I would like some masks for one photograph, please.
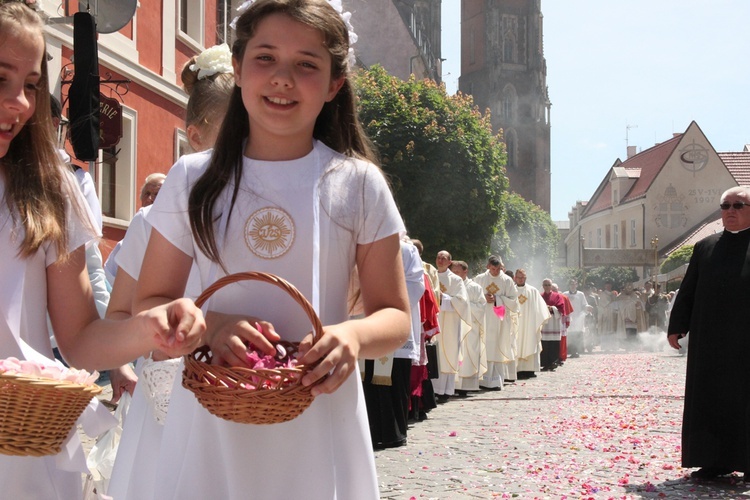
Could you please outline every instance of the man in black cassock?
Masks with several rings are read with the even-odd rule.
[[[721,214],[725,231],[707,237],[697,243],[671,312],[668,330],[668,341],[673,348],[679,349],[678,339],[690,332],[682,435],[682,467],[702,467],[690,475],[695,479],[712,479],[737,471],[750,472],[750,365],[747,358],[750,353],[750,225],[750,187],[736,187],[728,190],[721,197]]]

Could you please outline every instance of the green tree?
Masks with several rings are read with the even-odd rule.
[[[528,276],[542,279],[549,276],[557,255],[559,236],[558,231],[549,214],[540,207],[523,199],[520,195],[510,192],[505,192],[502,197],[504,217],[500,222],[491,248],[492,252],[501,255],[508,269],[524,268]]]
[[[688,263],[693,253],[693,245],[683,245],[670,254],[660,266],[660,273],[667,273],[683,265]]]
[[[592,283],[599,288],[603,288],[605,281],[611,281],[613,290],[623,290],[625,283],[638,281],[639,277],[634,268],[630,267],[607,266],[603,266],[592,269],[586,273],[586,283]]]
[[[398,205],[410,235],[419,238],[425,246],[425,259],[443,249],[449,250],[454,257],[468,262],[486,258],[494,232],[503,215],[501,196],[508,184],[504,169],[505,159],[504,145],[492,131],[489,115],[482,116],[469,95],[448,96],[444,87],[427,80],[401,80],[389,75],[380,65],[357,73],[355,80],[359,102],[360,118],[379,153],[383,169],[388,176]]]

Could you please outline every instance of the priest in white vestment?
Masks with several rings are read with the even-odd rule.
[[[575,358],[584,350],[584,339],[585,321],[588,302],[584,293],[577,288],[578,284],[576,278],[569,279],[569,290],[563,294],[567,296],[573,308],[570,318],[570,324],[568,328],[568,350],[569,356]]]
[[[465,324],[471,325],[471,315],[467,292],[463,280],[448,269],[452,261],[450,254],[446,251],[439,251],[436,261],[441,292],[439,320],[441,333],[436,336],[437,340],[440,377],[432,380],[435,394],[439,402],[445,402],[447,398],[455,393],[455,384],[459,366],[461,331]]]
[[[503,263],[499,256],[493,255],[488,258],[487,271],[475,277],[474,281],[483,288],[485,300],[485,337],[487,357],[487,371],[479,384],[484,388],[493,389],[501,389],[504,381],[515,381],[517,377],[517,324],[512,315],[519,312],[518,291],[512,278],[505,274]],[[503,311],[496,312],[495,307],[501,307]]]
[[[598,327],[600,336],[601,350],[617,350],[620,345],[615,332],[616,328],[616,311],[612,304],[618,295],[612,289],[612,282],[608,280],[604,284],[604,288],[599,291],[598,322]]]
[[[519,380],[533,377],[541,368],[540,356],[541,350],[541,329],[544,323],[551,318],[550,312],[539,291],[534,287],[526,283],[526,273],[524,269],[518,269],[515,273],[515,280],[518,292],[519,309],[518,320],[518,355],[517,372]]]
[[[623,291],[610,305],[616,315],[616,333],[617,337],[626,349],[631,349],[637,346],[638,338],[637,333],[646,331],[647,325],[643,303],[635,291],[633,287],[632,283],[626,283]]]
[[[464,322],[461,333],[461,346],[459,366],[459,376],[456,382],[456,390],[462,393],[469,391],[478,391],[480,387],[480,379],[487,370],[487,361],[485,351],[485,335],[484,326],[486,301],[483,288],[468,278],[468,266],[466,262],[460,261],[454,261],[449,269],[463,279],[467,292],[472,320],[470,325]]]

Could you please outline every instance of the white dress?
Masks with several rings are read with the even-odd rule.
[[[53,356],[47,324],[47,287],[46,268],[57,260],[57,252],[54,244],[44,243],[33,256],[26,258],[18,256],[19,246],[23,239],[24,231],[22,226],[14,224],[5,201],[0,204],[0,300],[0,358],[14,357],[28,359],[42,355],[52,360]],[[20,457],[0,455],[0,494],[2,498],[27,499],[57,499],[66,500],[82,498],[82,473],[87,471],[84,453],[77,435],[74,431],[58,455],[42,457]],[[72,251],[95,238],[96,233],[88,231],[68,200],[68,249]],[[71,172],[65,179],[73,186],[70,191],[76,196],[81,196]],[[83,418],[98,419],[98,415],[91,406]],[[79,202],[88,217],[92,216],[81,197]],[[0,192],[5,192],[4,178],[0,174]]]
[[[135,388],[127,416],[124,420],[123,433],[119,444],[110,482],[106,494],[117,500],[131,499],[136,500],[146,498],[152,494],[156,477],[156,467],[162,435],[163,427],[154,417],[145,393],[146,388],[142,375],[144,358],[139,358],[136,363],[136,371],[139,381]],[[137,280],[139,276],[152,226],[145,219],[152,205],[140,209],[133,218],[122,241],[121,250],[117,255],[116,266]],[[194,298],[200,294],[200,284],[196,273],[191,272],[186,289],[186,296]]]
[[[383,175],[370,163],[349,159],[316,142],[312,153],[295,161],[261,162],[245,158],[237,203],[230,216],[222,215],[228,205],[222,200],[216,206],[217,219],[228,220],[227,239],[217,231],[222,258],[230,273],[256,271],[273,273],[293,283],[316,308],[324,326],[347,320],[347,290],[358,244],[367,244],[405,230]],[[362,389],[355,371],[334,394],[318,396],[304,413],[290,422],[262,426],[232,423],[209,414],[181,384],[179,377],[175,382],[158,461],[154,499],[210,498],[237,499],[259,498],[378,499],[377,479]],[[195,258],[204,288],[224,273],[198,250],[191,233],[186,208],[190,187],[203,172],[210,157],[204,153],[183,157],[171,170],[147,219],[154,228],[185,253]],[[300,306],[281,289],[258,282],[242,282],[225,287],[214,294],[207,307],[220,312],[254,315],[272,322],[284,340],[299,341],[312,329]]]

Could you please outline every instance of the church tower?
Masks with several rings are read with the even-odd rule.
[[[461,73],[458,90],[472,96],[480,110],[490,109],[493,131],[501,132],[507,149],[507,172],[511,190],[549,212],[551,184],[550,165],[550,104],[546,80],[546,63],[543,51],[543,17],[541,11],[541,0],[461,0]]]

